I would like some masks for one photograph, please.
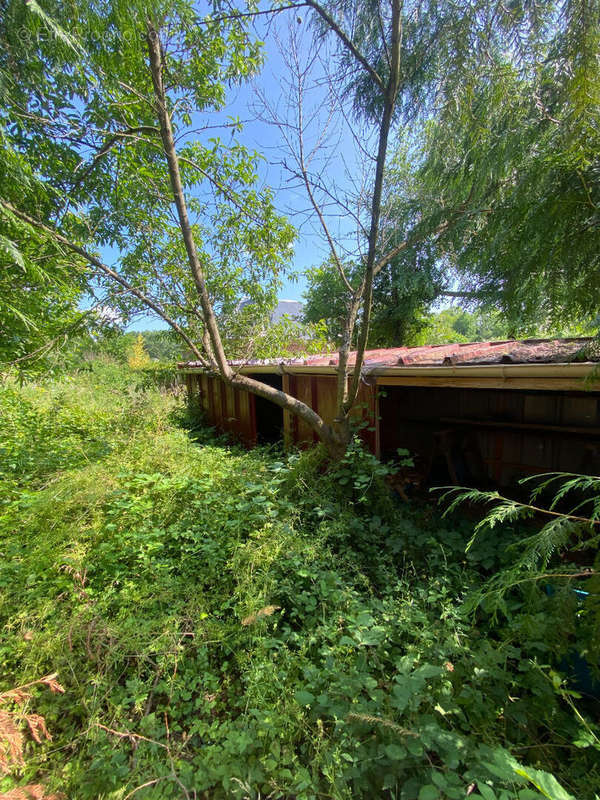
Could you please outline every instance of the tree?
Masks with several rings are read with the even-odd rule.
[[[40,30],[39,6],[8,3],[2,30],[7,80],[5,128],[10,134],[11,153],[25,162],[48,197],[47,208],[21,202],[19,191],[10,192],[11,184],[3,184],[3,220],[21,229],[20,247],[34,228],[21,227],[27,217],[46,224],[46,231],[37,224],[36,232],[61,250],[72,245],[111,246],[122,253],[116,270],[70,246],[70,261],[88,261],[87,283],[97,292],[109,291],[112,306],[119,308],[124,318],[148,306],[162,318],[168,317],[191,350],[195,340],[202,341],[203,322],[191,273],[182,268],[186,255],[178,225],[173,221],[167,168],[151,103],[152,87],[144,36],[146,22],[143,5],[118,2],[95,8],[74,5],[67,11],[56,4],[50,16],[41,12],[46,29]],[[197,136],[182,149],[186,186],[197,192],[192,207],[201,212],[204,228],[195,232],[202,245],[200,257],[210,263],[208,279],[218,316],[226,316],[243,294],[252,296],[259,310],[275,298],[281,269],[288,259],[293,230],[273,209],[270,192],[255,190],[257,156],[234,144],[229,148],[218,139],[207,119],[199,119],[190,131]],[[174,47],[197,48],[201,58],[171,64],[184,77],[178,88],[191,94],[186,107],[180,97],[180,120],[187,121],[193,108],[207,113],[223,104],[224,82],[251,74],[259,63],[259,49],[237,22],[227,27],[200,23],[188,3],[154,5],[158,19],[177,21],[171,39]],[[223,127],[228,132],[239,127],[234,120]],[[67,20],[71,34],[63,33]]]
[[[567,3],[489,5],[486,14],[487,45],[476,60],[466,57],[466,67],[459,83],[452,80],[438,99],[438,112],[422,127],[423,156],[413,164],[413,181],[421,190],[401,207],[413,205],[424,218],[439,206],[466,202],[483,213],[464,216],[432,252],[432,258],[447,260],[452,287],[474,304],[499,308],[513,330],[560,329],[596,314],[600,299],[600,255],[597,244],[600,221],[600,64],[597,57],[600,38],[600,6],[596,0],[577,0]]]
[[[439,295],[441,276],[432,274],[429,270],[403,270],[404,264],[393,260],[375,278],[373,290],[373,307],[369,343],[370,347],[395,347],[414,344],[427,324],[427,309]],[[345,288],[339,275],[329,261],[307,272],[308,287],[305,294],[304,317],[308,323],[324,323],[330,341],[340,342],[345,316]]]
[[[382,95],[383,110],[377,127],[379,144],[366,262],[360,285],[353,289],[345,337],[341,346],[337,422],[328,426],[311,408],[292,397],[235,372],[228,362],[219,326],[219,311],[227,301],[214,290],[224,271],[242,288],[264,287],[263,298],[268,295],[288,254],[292,233],[286,223],[274,213],[270,193],[255,190],[252,157],[238,145],[226,148],[218,139],[208,144],[189,137],[197,115],[222,103],[224,80],[244,78],[257,67],[260,58],[240,15],[232,13],[227,20],[200,19],[189,3],[174,2],[153,10],[153,19],[144,20],[147,64],[140,43],[141,10],[130,4],[86,12],[86,25],[95,35],[112,27],[123,33],[132,20],[134,36],[123,37],[118,58],[93,49],[93,38],[85,43],[87,74],[94,78],[83,86],[68,86],[85,106],[83,114],[75,101],[68,104],[68,115],[59,113],[53,121],[25,110],[21,124],[38,129],[43,123],[57,142],[67,123],[79,143],[68,154],[79,156],[77,179],[60,195],[63,203],[81,192],[85,195],[85,213],[64,213],[60,225],[46,223],[3,198],[4,213],[27,224],[87,261],[99,277],[118,282],[128,302],[146,304],[176,330],[201,362],[218,372],[224,381],[260,395],[300,415],[327,444],[331,451],[343,452],[350,437],[349,416],[357,395],[368,331],[373,277],[383,266],[377,244],[384,169],[389,132],[399,88],[400,4],[395,0],[385,23],[393,67],[388,78],[380,78],[325,8],[313,3],[311,7],[356,62],[373,77]],[[359,309],[364,303],[364,319],[357,360],[350,383],[347,379],[350,339]],[[109,266],[83,244],[86,240],[120,247],[124,254],[116,268]],[[188,260],[185,273],[173,261],[173,251]],[[189,212],[201,212],[203,223],[192,223]],[[177,229],[170,216],[172,204],[176,209]]]
[[[146,330],[141,332],[144,342],[145,348],[150,358],[157,361],[165,363],[181,361],[185,358],[185,345],[177,335],[170,329],[164,330]],[[122,335],[125,341],[131,341],[134,336],[133,332]]]
[[[557,27],[567,28],[558,3],[549,3],[538,9],[516,2],[507,10],[502,3],[477,1],[464,4],[437,3],[406,4],[400,11],[399,83],[391,120],[399,137],[394,143],[394,157],[386,161],[385,179],[378,184],[379,158],[375,164],[373,190],[361,195],[362,185],[355,193],[331,191],[335,170],[321,166],[328,159],[340,171],[334,148],[318,162],[324,136],[313,135],[317,148],[310,141],[308,119],[316,116],[307,77],[317,57],[299,58],[304,46],[293,41],[285,47],[295,79],[294,108],[280,123],[295,162],[287,168],[304,186],[330,248],[330,259],[310,272],[306,314],[309,320],[325,319],[330,335],[339,337],[341,377],[346,351],[355,344],[359,363],[367,336],[372,345],[402,345],[418,338],[428,306],[441,295],[461,296],[468,302],[493,307],[507,282],[499,279],[494,297],[468,283],[454,286],[461,273],[460,250],[465,248],[464,234],[474,237],[493,217],[483,197],[498,189],[497,172],[511,167],[482,158],[474,166],[471,152],[477,152],[478,128],[472,124],[467,103],[472,93],[486,93],[490,74],[501,81],[501,66],[508,61],[519,74],[536,72],[548,51],[548,38]],[[362,158],[369,162],[369,139],[361,125],[385,123],[385,98],[380,84],[389,78],[392,64],[388,39],[382,33],[390,19],[387,4],[334,2],[318,13],[326,30],[333,14],[343,30],[352,31],[352,41],[342,48],[335,76],[327,76],[334,103],[342,105],[350,93],[354,99],[353,134]],[[345,231],[334,233],[327,216],[333,221],[332,205],[337,205],[337,216],[353,216],[359,245],[352,250]],[[376,237],[377,267],[371,268],[372,200],[381,188]],[[464,98],[462,126],[453,131],[455,98]],[[510,329],[532,330],[532,320],[512,314]],[[522,269],[518,281],[513,281],[513,292],[518,301],[520,285],[528,289]],[[321,118],[324,130],[334,112],[329,108]],[[548,321],[538,318],[536,327],[548,330]],[[516,124],[509,131],[518,140],[520,130]],[[295,148],[288,133],[292,129],[297,140]],[[457,178],[456,172],[463,162],[468,165]],[[351,387],[355,386],[358,372],[354,369]],[[446,158],[455,172],[443,168]],[[338,391],[338,408],[345,408]],[[526,145],[535,147],[535,134]],[[504,139],[495,136],[498,150]],[[434,137],[442,129],[446,139]],[[507,153],[495,152],[496,161]],[[486,122],[485,111],[477,121]],[[587,314],[593,307],[588,297]],[[534,279],[540,289],[544,280]],[[569,222],[560,221],[566,231]]]
[[[128,353],[128,364],[131,369],[141,369],[150,365],[150,357],[146,349],[143,335],[140,332],[135,339]]]
[[[85,316],[77,309],[86,285],[85,271],[81,262],[46,238],[5,221],[0,233],[0,365],[16,365],[23,370],[33,356],[37,356],[36,363],[39,369],[45,362],[42,357],[51,347],[71,331],[78,330]]]
[[[86,271],[82,260],[39,231],[24,224],[13,215],[4,211],[0,216],[0,365],[15,364],[24,368],[32,354],[41,356],[68,331],[75,330],[84,317],[78,309],[78,303],[86,287]],[[20,69],[19,60],[11,57],[18,47],[22,53],[26,43],[23,39],[17,40],[19,31],[41,36],[47,29],[48,20],[36,4],[32,2],[30,11],[21,3],[12,26],[4,14],[0,21],[0,192],[3,199],[45,222],[50,221],[55,205],[55,191],[39,177],[55,154],[52,141],[33,136],[26,144],[18,116],[10,113],[11,109],[25,107],[29,88],[37,87],[38,99],[44,94],[49,114],[53,105],[52,83],[38,62],[31,63],[27,80]],[[70,45],[59,37],[56,41],[55,62]],[[23,18],[27,19],[29,28],[21,28]],[[30,101],[39,109],[41,105],[29,96]]]
[[[397,259],[428,258],[437,240],[486,211],[473,201],[476,186],[466,180],[460,192],[413,196],[415,184],[405,179],[400,203],[384,186],[389,144],[394,126],[417,129],[461,80],[465,53],[483,59],[489,47],[490,19],[502,11],[502,4],[472,3],[463,9],[449,3],[405,6],[398,0],[356,4],[340,0],[324,4],[306,0],[316,24],[316,42],[326,47],[337,72],[330,75],[329,92],[346,120],[352,120],[347,98],[354,98],[354,140],[372,142],[374,154],[362,147],[367,169],[354,207],[335,197],[312,166],[320,141],[308,145],[303,105],[306,76],[293,36],[289,53],[296,89],[290,106],[295,116],[287,130],[295,135],[293,172],[304,187],[330,249],[331,259],[343,288],[344,318],[339,346],[336,419],[330,425],[295,398],[239,373],[229,365],[222,323],[239,293],[254,295],[257,310],[273,299],[279,276],[288,259],[293,233],[286,221],[275,213],[271,192],[256,188],[256,156],[234,142],[229,146],[209,132],[208,111],[222,107],[226,82],[247,78],[261,63],[257,44],[250,37],[245,20],[256,10],[228,11],[203,18],[187,0],[167,0],[153,7],[151,19],[136,1],[103,7],[80,7],[71,29],[83,39],[82,53],[55,72],[56,55],[44,62],[51,76],[54,118],[30,110],[33,104],[14,103],[9,111],[27,131],[20,147],[42,166],[50,163],[46,150],[35,145],[51,137],[53,158],[62,157],[60,169],[51,171],[58,206],[47,221],[18,206],[18,201],[0,200],[6,216],[19,220],[86,261],[101,284],[119,285],[124,310],[148,306],[175,330],[202,364],[233,386],[259,395],[302,417],[336,457],[344,452],[351,437],[350,419],[361,382],[364,356],[372,326],[372,308],[378,280]],[[356,245],[351,253],[332,235],[325,209],[328,190],[354,218]],[[110,267],[93,250],[103,243],[120,249],[121,259]],[[512,18],[495,34],[494,47],[508,46],[516,23]],[[118,53],[97,44],[116,30],[119,36]],[[400,171],[410,177],[409,158],[405,158]],[[357,342],[354,363],[349,359],[352,342]],[[60,24],[63,9],[52,10]],[[38,91],[29,80],[29,95]],[[59,75],[66,74],[67,93]]]
[[[242,361],[250,359],[274,359],[297,358],[301,356],[319,354],[330,352],[334,346],[328,337],[326,325],[321,322],[314,323],[304,322],[288,315],[284,315],[273,322],[269,312],[261,319],[254,316],[250,324],[244,313],[236,313],[220,325],[226,341],[226,350],[229,356]],[[246,306],[242,311],[250,310]]]
[[[423,328],[416,339],[415,344],[434,344],[499,340],[512,338],[506,323],[498,313],[490,310],[484,311],[470,312],[458,307],[452,307],[427,316]]]

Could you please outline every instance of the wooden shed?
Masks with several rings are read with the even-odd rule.
[[[358,410],[368,424],[360,432],[369,448],[382,459],[394,458],[398,448],[406,448],[417,458],[422,473],[435,482],[509,485],[526,474],[556,470],[600,474],[600,382],[593,380],[597,368],[589,339],[532,339],[375,350],[366,353]],[[209,423],[231,433],[250,446],[283,440],[287,445],[313,443],[315,435],[301,420],[262,398],[232,388],[194,362],[179,365],[186,378],[191,403],[202,409]],[[240,371],[298,397],[317,411],[327,422],[333,419],[335,408],[337,354],[302,359],[238,364]]]

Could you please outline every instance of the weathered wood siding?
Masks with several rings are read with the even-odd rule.
[[[243,391],[236,390],[224,383],[220,377],[198,373],[187,375],[187,384],[190,403],[193,409],[200,411],[208,423],[221,431],[231,433],[248,446],[254,446],[257,442],[254,397]]]
[[[456,483],[511,485],[520,477],[545,471],[566,471],[600,474],[600,391],[546,391],[485,388],[460,388],[396,385],[378,386],[362,383],[354,419],[363,423],[360,434],[370,450],[383,458],[394,458],[398,447],[406,448],[417,457],[420,469],[433,482],[450,480]],[[226,385],[217,377],[199,373],[186,375],[190,402],[202,411],[208,422],[223,431],[229,432],[250,447],[261,441],[273,441],[273,433],[280,429],[286,445],[308,446],[318,440],[309,426],[297,417],[253,395]],[[277,386],[308,404],[328,423],[334,420],[336,401],[336,376],[301,374],[253,374],[254,378]]]
[[[284,375],[284,389],[313,408],[325,422],[332,423],[336,413],[337,380],[335,376],[319,376],[304,374]],[[358,402],[354,416],[355,421],[365,423],[360,430],[360,436],[372,452],[376,452],[376,435],[375,428],[376,406],[376,394],[375,387],[367,384],[362,384],[359,393]],[[304,445],[318,441],[317,437],[307,424],[289,412],[284,411],[284,429],[287,442]]]
[[[219,430],[233,434],[248,446],[254,446],[261,438],[261,417],[264,425],[265,406],[263,405],[257,421],[257,403],[266,403],[253,395],[227,385],[218,377],[199,373],[186,375],[190,404],[202,412],[206,420]],[[334,420],[336,407],[336,376],[297,375],[283,374],[281,381],[282,389],[311,406],[328,424]],[[375,430],[376,400],[375,387],[363,383],[360,389],[355,417],[356,421],[364,420],[365,425],[360,431],[360,435],[372,451],[376,453],[376,434]],[[306,446],[317,441],[317,437],[309,426],[296,416],[284,410],[282,433],[287,446],[296,444]],[[267,374],[253,374],[253,378],[273,384],[275,376]],[[277,406],[271,403],[274,416],[282,413]]]
[[[384,458],[393,456],[397,447],[405,447],[418,456],[426,470],[442,481],[445,473],[453,482],[490,483],[507,487],[525,475],[548,471],[597,472],[600,467],[600,392],[586,392],[502,390],[385,386],[379,401],[381,454]]]

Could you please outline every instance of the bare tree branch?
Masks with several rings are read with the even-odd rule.
[[[342,281],[349,293],[353,294],[354,290],[347,277],[342,263],[339,257],[336,246],[325,219],[320,206],[317,202],[309,178],[305,159],[304,138],[304,121],[303,117],[304,101],[304,81],[306,70],[303,71],[300,67],[295,37],[291,37],[293,66],[295,70],[296,86],[298,152],[297,156],[301,175],[311,204],[318,218],[328,243],[333,260]]]
[[[379,131],[379,141],[371,209],[371,222],[368,245],[367,262],[365,268],[363,303],[363,316],[361,322],[361,330],[358,342],[353,377],[344,406],[344,411],[347,415],[355,403],[359,391],[364,355],[367,343],[371,316],[375,260],[378,240],[384,174],[387,152],[388,140],[400,85],[401,65],[400,61],[402,36],[401,0],[392,0],[392,7],[390,55],[391,60],[390,75],[385,90],[384,106]]]
[[[234,20],[238,19],[251,18],[268,15],[275,15],[285,10],[296,9],[306,6],[307,2],[297,2],[268,9],[246,12],[236,11],[230,14],[224,14],[215,16],[208,19],[198,21],[198,24],[206,25],[218,22]]]

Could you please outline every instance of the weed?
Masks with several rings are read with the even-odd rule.
[[[440,519],[432,509],[394,503],[385,487],[383,468],[356,446],[337,472],[324,472],[320,449],[286,455],[227,446],[205,432],[192,438],[179,424],[184,400],[146,381],[143,374],[96,363],[92,371],[19,388],[7,382],[0,393],[3,458],[0,527],[0,658],[7,687],[58,671],[66,694],[36,698],[54,741],[38,744],[16,773],[21,786],[39,783],[78,799],[218,797],[329,798],[380,797],[426,800],[438,798],[565,798],[567,790],[582,800],[593,800],[600,776],[593,746],[599,731],[590,710],[549,678],[562,624],[566,612],[541,590],[527,598],[514,596],[506,616],[494,619],[482,607],[471,617],[461,607],[487,576],[506,564],[507,546],[519,536],[513,527],[477,540],[466,554],[472,525]],[[15,791],[15,778],[5,778],[0,790]]]

